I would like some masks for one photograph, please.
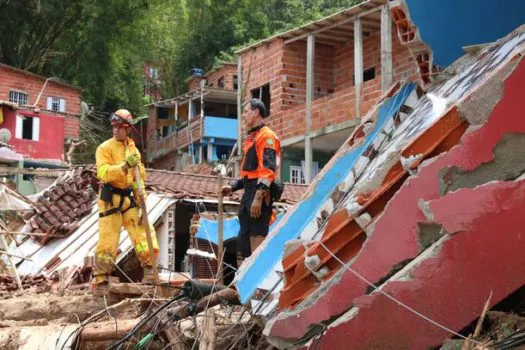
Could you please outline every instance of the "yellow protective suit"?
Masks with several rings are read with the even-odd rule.
[[[122,225],[127,230],[138,257],[142,266],[152,266],[147,240],[145,227],[139,221],[139,214],[138,207],[130,208],[131,201],[129,197],[125,197],[120,211],[110,215],[99,218],[99,239],[95,254],[95,267],[94,271],[95,283],[101,283],[107,280],[107,276],[113,271]],[[133,152],[139,153],[132,138],[128,138],[126,144],[113,138],[104,142],[98,147],[96,152],[97,178],[101,181],[119,189],[133,189],[133,195],[138,203],[139,198],[137,189],[138,187],[134,179],[134,171],[132,167],[125,173],[122,167],[128,155]],[[103,213],[113,208],[118,208],[122,195],[113,193],[112,203],[103,201],[99,197],[98,203],[99,213]],[[151,225],[152,238],[155,257],[157,256],[159,249],[154,229]],[[142,181],[145,181],[145,169],[142,163],[139,164]]]

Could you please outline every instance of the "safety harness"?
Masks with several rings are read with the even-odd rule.
[[[115,207],[108,210],[99,214],[100,219],[101,218],[120,212],[123,214],[129,210],[133,208],[137,207],[137,205],[134,196],[132,196],[132,189],[130,188],[124,189],[120,189],[110,185],[111,184],[104,184],[101,193],[101,199],[112,204],[112,198],[114,193],[120,195],[120,199],[118,207]],[[130,205],[127,209],[123,211],[122,208],[124,201],[126,197],[130,197]]]

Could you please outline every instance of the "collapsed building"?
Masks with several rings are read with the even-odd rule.
[[[211,267],[216,239],[209,234],[218,230],[215,221],[217,183],[209,177],[150,170],[148,207],[162,244],[173,248],[159,258],[159,267],[180,273],[185,261],[179,250],[189,249],[190,240],[183,238],[187,245],[169,243],[175,234],[190,238],[190,229],[199,240],[192,248],[200,252],[191,272],[196,279],[212,281],[212,287],[181,287],[189,305],[172,307],[175,298],[156,305],[150,296],[142,310],[113,313],[103,302],[82,298],[96,314],[97,324],[91,327],[92,315],[83,308],[78,308],[80,326],[70,320],[46,334],[58,344],[78,347],[80,338],[105,347],[122,345],[134,335],[137,348],[149,343],[179,349],[188,347],[223,348],[419,349],[438,348],[452,337],[468,339],[470,325],[488,310],[524,289],[524,271],[522,210],[525,168],[523,159],[525,64],[522,60],[525,49],[524,4],[517,1],[497,5],[510,16],[493,20],[489,30],[454,32],[453,26],[432,27],[449,14],[445,5],[456,9],[455,16],[479,29],[480,19],[492,18],[495,4],[480,0],[476,14],[449,1],[423,5],[415,0],[397,1],[369,1],[325,19],[279,35],[241,51],[241,81],[245,84],[250,65],[242,56],[251,50],[274,52],[261,58],[292,66],[289,45],[305,49],[308,56],[301,70],[308,78],[278,86],[291,90],[304,82],[304,103],[281,109],[280,102],[290,96],[273,94],[271,110],[299,118],[312,116],[312,109],[329,110],[331,119],[338,113],[329,99],[340,98],[337,104],[353,117],[350,123],[324,125],[321,119],[317,137],[349,135],[308,187],[286,186],[289,206],[264,242],[236,272],[230,288],[217,287],[217,263]],[[34,258],[33,262],[15,257],[20,273],[56,272],[68,266],[82,267],[74,278],[80,279],[97,238],[93,212],[79,200],[93,201],[94,192],[69,188],[79,193],[64,191],[52,203],[54,192],[42,195],[45,206],[76,203],[71,209],[71,222],[63,223],[59,214],[54,228],[41,227],[45,211],[28,220],[34,237],[13,248],[12,255]],[[353,75],[356,84],[337,87],[313,102],[313,53],[317,53],[312,35],[321,37],[321,45],[336,47],[351,38],[356,60]],[[369,83],[372,96],[362,109],[353,109],[363,96],[362,65],[363,36],[381,41],[381,89],[374,78]],[[7,339],[27,340],[29,329],[36,330],[38,324],[24,325],[13,308],[16,300],[5,304],[6,325],[15,320],[22,331]],[[392,73],[392,44],[387,38],[394,38],[398,52],[409,53],[410,63],[398,67],[401,74]],[[296,144],[307,154],[313,132],[304,126],[305,136],[289,135],[289,146]],[[121,241],[120,268],[126,270],[131,244]],[[264,64],[253,68],[253,74],[279,81],[275,74],[265,74]],[[251,82],[260,86],[259,95],[272,90],[256,78]],[[340,40],[331,39],[344,30],[354,32]],[[57,254],[52,245],[69,240]],[[42,285],[42,279],[25,279],[24,283]],[[79,172],[80,181],[87,187],[89,176]],[[231,342],[224,342],[235,328],[238,335]],[[509,334],[519,341],[519,325]],[[345,106],[342,96],[352,95],[352,103]],[[145,300],[114,305],[138,306]],[[479,338],[471,338],[471,345],[484,345]],[[501,348],[501,339],[492,339],[494,348]],[[226,218],[225,228],[235,221],[233,216]],[[227,203],[234,212],[236,198]],[[43,247],[34,241],[50,240]],[[167,282],[180,287],[181,280]],[[204,210],[210,215],[196,218]],[[43,312],[31,311],[43,319]],[[98,320],[107,311],[106,319]]]

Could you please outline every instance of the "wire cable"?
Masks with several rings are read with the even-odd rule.
[[[481,343],[468,338],[437,322],[416,310],[399,300],[389,294],[385,292],[356,271],[338,257],[321,241],[317,242],[336,260],[347,270],[353,274],[366,284],[373,288],[377,292],[383,295],[398,305],[402,307],[424,320],[443,330],[444,330],[462,339],[471,341],[477,345],[482,345]]]

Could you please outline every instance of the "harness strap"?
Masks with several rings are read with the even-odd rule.
[[[131,196],[132,190],[130,189],[121,189],[113,187],[112,186],[113,193],[116,194],[120,195],[120,199],[118,207],[112,208],[104,212],[100,213],[99,214],[99,218],[101,218],[109,216],[119,212],[124,213],[128,211],[130,209],[136,207],[136,203],[134,198],[135,197]],[[122,208],[125,197],[129,197],[130,199],[130,206],[126,210],[122,211]]]

